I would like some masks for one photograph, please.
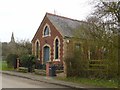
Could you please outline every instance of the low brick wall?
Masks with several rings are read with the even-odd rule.
[[[35,74],[41,75],[45,76],[46,74],[46,70],[37,69],[33,70],[35,71]]]
[[[18,71],[21,72],[27,73],[28,72],[28,68],[23,67],[19,67]]]

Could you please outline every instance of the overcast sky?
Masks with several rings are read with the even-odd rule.
[[[28,39],[31,41],[31,40],[36,32],[40,24],[44,17],[46,12],[52,13],[54,14],[55,12],[58,16],[59,15],[75,19],[81,20],[85,20],[86,16],[88,16],[93,10],[93,5],[90,4],[90,1],[92,0],[0,0],[0,41],[5,42],[9,42],[11,37],[12,32],[14,32],[15,40]]]

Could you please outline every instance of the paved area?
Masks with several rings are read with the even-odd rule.
[[[49,77],[37,75],[33,73],[24,73],[13,71],[0,71],[2,74],[2,75],[7,74],[5,75],[10,75],[20,77],[27,79],[34,80],[34,81],[38,81],[51,84],[63,86],[73,88],[95,88],[93,87],[88,87],[83,85],[77,84],[71,82],[67,82],[54,79],[56,78],[54,77]]]

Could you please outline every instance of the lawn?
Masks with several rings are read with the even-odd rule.
[[[95,79],[81,78],[75,77],[67,78],[63,77],[65,78],[61,77],[58,77],[57,79],[65,81],[67,81],[75,83],[82,84],[90,86],[102,87],[111,88],[118,88],[118,81],[116,80],[111,80],[99,79]]]
[[[6,61],[4,61],[0,60],[0,70],[6,71],[9,70],[13,70],[12,66],[11,68],[6,67],[8,66],[7,65]]]

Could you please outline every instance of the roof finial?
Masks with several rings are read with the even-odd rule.
[[[54,8],[54,13],[56,16],[56,10]]]

